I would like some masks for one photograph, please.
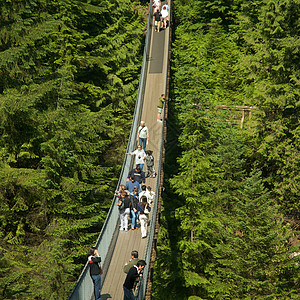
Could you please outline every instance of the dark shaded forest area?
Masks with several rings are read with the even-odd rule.
[[[65,299],[76,281],[86,261],[87,249],[95,243],[109,208],[118,178],[130,130],[140,74],[148,1],[68,0],[1,0],[0,17],[0,252],[0,295],[5,299]]]
[[[219,1],[209,0],[173,0],[173,13],[172,78],[168,120],[168,133],[166,155],[162,222],[154,278],[153,299],[300,299],[299,269],[300,263],[299,242],[300,208],[300,155],[299,42],[299,14],[300,4],[298,0]],[[175,169],[173,161],[177,161]]]

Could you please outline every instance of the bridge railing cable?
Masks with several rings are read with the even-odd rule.
[[[106,272],[108,268],[110,259],[112,255],[115,244],[119,231],[119,212],[116,205],[118,198],[114,197],[112,203],[101,231],[95,244],[101,256],[103,263],[102,267],[104,272],[101,280],[104,281]],[[149,11],[147,27],[147,31],[145,39],[143,58],[138,91],[135,108],[129,140],[127,147],[127,152],[130,152],[136,148],[136,138],[138,125],[140,121],[143,104],[147,74],[147,62],[149,58],[151,31],[152,1],[150,0],[149,3]],[[67,300],[74,300],[91,299],[93,292],[93,284],[88,271],[88,264],[86,263],[82,272]],[[128,174],[133,165],[133,157],[125,155],[124,161],[119,179],[118,186],[123,183],[125,183]]]
[[[157,206],[160,187],[159,183],[160,183],[161,172],[161,168],[158,168],[157,173],[157,183],[155,191],[155,199],[152,205],[151,209],[152,213],[151,214],[150,227],[148,235],[147,244],[144,258],[147,264],[143,272],[143,277],[141,281],[140,281],[136,291],[135,298],[139,300],[143,300],[145,295],[147,279],[149,272],[150,260],[152,251],[152,247],[154,235],[156,218],[157,213]],[[162,140],[160,147],[159,155],[158,166],[161,166],[162,160],[162,155],[161,155],[163,147],[163,142]],[[163,135],[163,131],[164,129],[162,125],[161,132],[162,137]],[[163,118],[163,123],[164,121],[164,116]]]
[[[163,161],[164,134],[164,126],[162,126],[161,131],[161,137],[162,137],[160,146],[158,154],[159,154],[157,175],[157,181],[155,193],[155,200],[152,206],[152,214],[150,224],[150,228],[147,243],[145,254],[145,260],[147,264],[143,272],[143,277],[138,286],[136,291],[135,298],[137,300],[141,300],[145,299],[146,288],[146,284],[148,280],[148,276],[152,276],[149,271],[150,266],[150,262],[153,249],[153,242],[156,228],[155,223],[157,219],[157,213],[161,213],[158,210],[158,201],[160,196],[159,193],[164,190],[160,185],[162,175],[161,171],[163,171],[163,167],[161,168]],[[166,55],[165,59],[166,59],[166,74],[164,85],[164,94],[168,96],[168,85],[169,67],[170,69],[169,62],[170,38],[168,38],[168,43]],[[165,102],[162,114],[163,119],[162,120],[164,125],[165,122],[165,108],[166,104]],[[171,0],[169,0],[169,5],[171,8]],[[152,280],[152,278],[149,279]]]

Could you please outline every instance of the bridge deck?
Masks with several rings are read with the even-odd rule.
[[[148,62],[148,69],[141,120],[145,121],[149,131],[149,143],[146,148],[153,151],[153,155],[155,159],[155,170],[157,171],[160,166],[158,166],[159,151],[162,137],[161,132],[162,123],[157,122],[157,106],[160,95],[165,92],[167,68],[168,64],[168,49],[169,29],[163,30],[159,32],[154,32],[154,27],[152,27],[152,31],[150,49],[150,54]],[[123,285],[125,278],[125,273],[123,273],[123,266],[130,258],[130,254],[132,250],[138,250],[140,259],[144,257],[148,239],[141,239],[141,232],[139,228],[137,230],[125,232],[119,232],[116,244],[108,270],[102,287],[101,296],[102,300],[110,299],[117,300],[123,299]],[[154,192],[156,188],[156,178],[146,178],[146,186],[150,185]],[[147,168],[144,165],[144,171]]]

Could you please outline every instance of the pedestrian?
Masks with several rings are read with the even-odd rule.
[[[152,156],[153,151],[149,150],[146,151],[146,156],[145,158],[147,170],[146,169],[145,177],[149,177],[149,176],[154,178],[156,177],[156,173],[154,167],[154,159],[153,154]]]
[[[101,258],[96,247],[95,248],[94,246],[89,249],[88,254],[88,263],[90,271],[90,275],[92,279],[94,286],[94,290],[95,300],[101,300],[101,277],[102,273],[103,273],[100,265],[98,264],[101,262]]]
[[[137,279],[141,276],[142,276],[142,272],[146,265],[146,262],[143,260],[139,260],[137,263],[137,264],[130,268],[126,277],[125,281],[123,285],[124,295],[124,300],[135,300],[135,298],[132,290],[136,280]]]
[[[154,13],[158,7],[159,10],[161,6],[161,1],[159,0],[153,0],[152,8],[153,6],[154,9]]]
[[[159,102],[157,107],[158,109],[157,120],[158,122],[162,122],[161,115],[165,100],[165,94],[162,94],[160,98],[159,97]]]
[[[169,6],[167,1],[165,1],[165,3],[162,8],[163,10],[164,8],[165,6],[165,8],[169,14]]]
[[[160,12],[160,9],[158,8],[157,7],[153,15],[153,20],[155,31],[159,32],[160,30],[162,20],[162,16]]]
[[[148,219],[148,215],[151,209],[151,208],[148,202],[147,201],[147,197],[143,195],[138,205],[139,217],[141,228],[141,234],[142,238],[146,238],[147,236],[147,229]]]
[[[148,144],[149,140],[149,131],[147,126],[146,126],[144,121],[141,121],[140,126],[138,128],[137,137],[137,141],[142,147],[145,152],[146,150],[146,145]]]
[[[127,182],[126,185],[126,190],[130,192],[128,193],[132,193],[134,187],[135,187],[139,190],[137,191],[140,191],[140,184],[136,181],[134,176],[133,176],[129,179],[131,180]]]
[[[169,6],[165,5],[162,8],[161,12],[162,18],[162,27],[165,29],[167,26],[167,24],[169,20],[169,12],[167,8]]]
[[[132,219],[131,224],[131,229],[134,230],[137,228],[137,222],[139,213],[137,209],[138,203],[139,203],[138,198],[139,200],[139,195],[137,187],[135,187],[134,186],[133,191],[130,196],[131,204],[131,215]]]
[[[147,197],[148,203],[151,203],[149,204],[153,203],[155,194],[156,193],[152,192],[152,188],[149,186],[147,186]]]
[[[127,179],[127,183],[130,179],[130,178],[134,177],[135,181],[137,181],[141,186],[144,182],[145,184],[145,173],[141,170],[139,166],[135,167],[137,168],[132,169],[129,173]]]
[[[137,149],[136,150],[132,152],[126,153],[126,155],[135,155],[135,160],[136,166],[140,166],[140,169],[143,170],[144,160],[144,159],[146,155],[141,145],[138,145]]]
[[[115,192],[115,196],[118,196],[116,197],[120,196],[121,192],[124,191],[127,193],[125,194],[129,194],[129,191],[126,190],[126,186],[124,185],[120,185],[119,190],[116,190]]]
[[[141,200],[143,196],[146,196],[147,198],[147,193],[148,195],[147,190],[147,189],[146,185],[142,185],[141,190],[140,194],[139,192],[139,197]],[[148,201],[148,198],[147,199]]]
[[[146,187],[146,185],[142,185],[141,190],[141,192],[139,194],[139,199],[142,199],[143,196],[146,196],[147,197],[147,201],[150,205],[153,202],[155,193],[154,194],[151,190],[151,187],[150,186]]]
[[[120,231],[126,230],[124,231],[127,232],[128,230],[128,218],[130,213],[130,209],[131,203],[130,196],[127,195],[125,191],[122,191],[117,204],[115,204],[119,207],[120,223]]]
[[[127,274],[129,272],[130,268],[137,264],[137,263],[140,259],[138,257],[138,251],[134,250],[131,253],[131,258],[128,263],[126,262],[123,268],[123,271]]]

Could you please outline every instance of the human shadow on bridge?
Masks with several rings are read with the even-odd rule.
[[[112,298],[110,294],[101,294],[101,300],[105,300],[110,299]]]

